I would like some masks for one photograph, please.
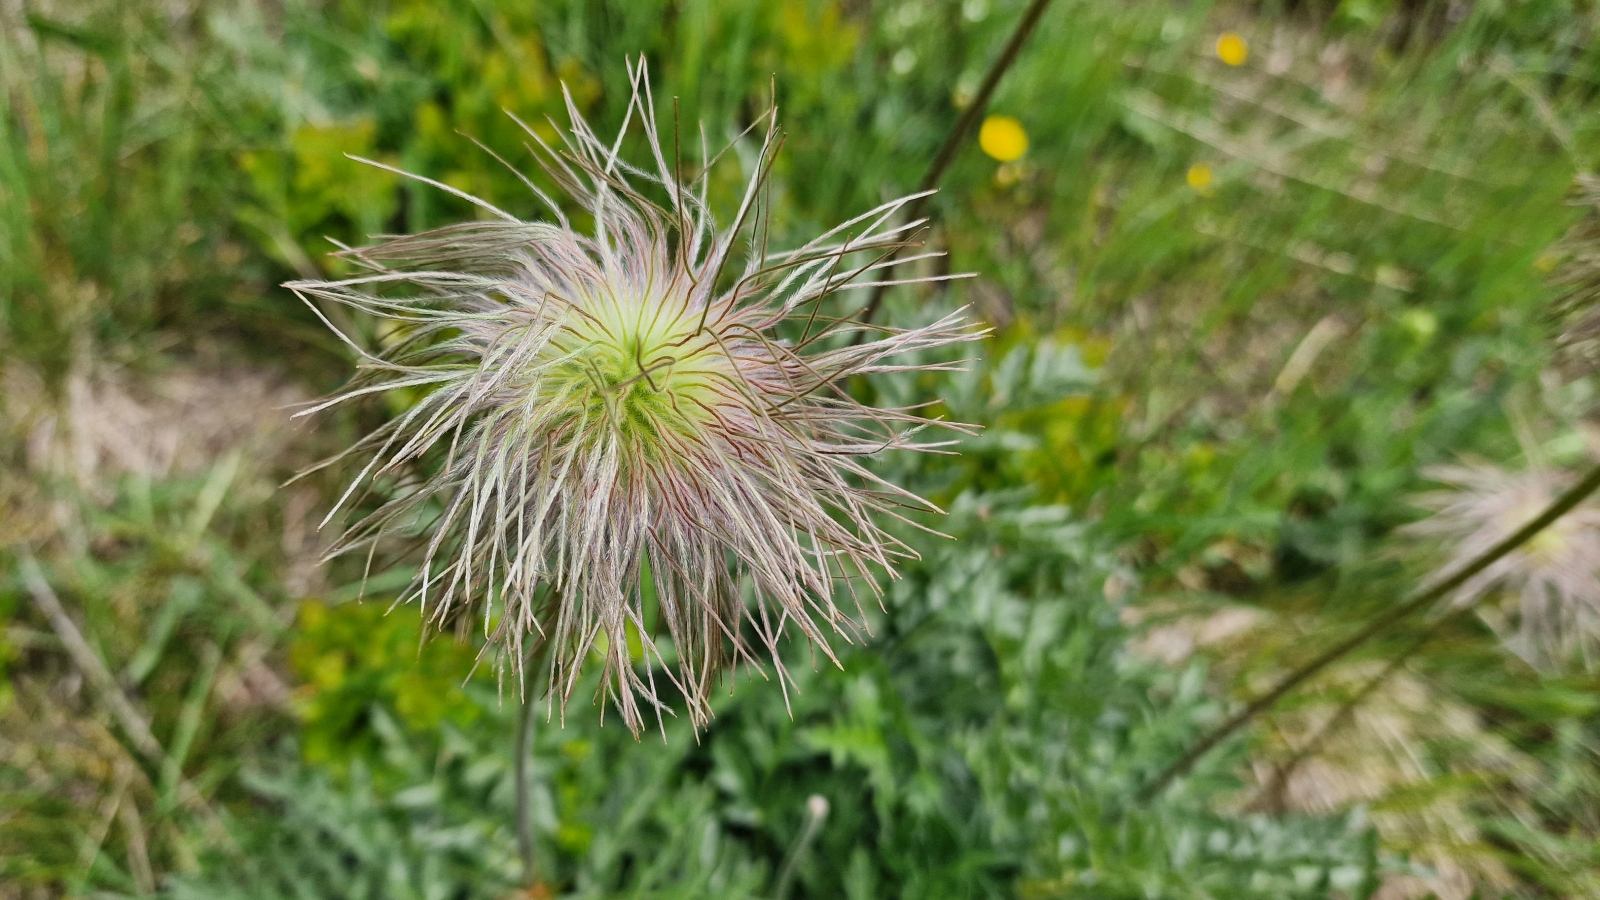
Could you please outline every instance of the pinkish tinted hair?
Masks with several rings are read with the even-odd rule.
[[[601,703],[612,702],[637,734],[649,706],[662,713],[654,672],[674,682],[697,726],[710,717],[709,693],[729,665],[766,656],[785,680],[778,643],[791,625],[831,657],[829,634],[851,638],[860,625],[862,588],[876,600],[876,576],[913,552],[880,522],[933,505],[873,474],[861,458],[886,450],[943,448],[916,435],[931,423],[915,410],[865,407],[841,388],[850,376],[952,365],[919,361],[919,354],[979,337],[958,313],[910,330],[873,326],[859,345],[838,338],[870,327],[826,314],[822,300],[867,286],[921,223],[894,221],[908,197],[887,203],[785,253],[766,250],[765,187],[779,142],[774,112],[762,118],[767,133],[730,226],[719,230],[706,206],[707,159],[694,180],[682,181],[677,150],[663,151],[643,62],[630,68],[634,93],[621,134],[609,144],[594,134],[568,98],[571,125],[556,148],[528,128],[541,168],[594,223],[582,233],[531,180],[522,179],[548,205],[553,222],[525,221],[437,182],[420,179],[475,203],[488,217],[341,253],[366,273],[343,281],[298,281],[287,285],[313,306],[330,300],[391,323],[392,346],[370,354],[342,335],[360,357],[360,372],[342,392],[305,412],[403,388],[419,396],[407,409],[340,454],[366,460],[338,506],[378,479],[391,482],[386,503],[347,530],[334,553],[373,548],[387,536],[418,539],[422,566],[402,600],[416,600],[436,626],[471,610],[482,616],[490,644],[520,672],[526,640],[549,641],[549,693],[564,707],[588,658],[601,660]],[[650,158],[639,168],[618,156],[630,124],[641,131]],[[648,595],[673,651],[664,655],[645,620]],[[849,610],[835,603],[839,585],[847,586]],[[787,341],[776,332],[785,321],[798,323]]]

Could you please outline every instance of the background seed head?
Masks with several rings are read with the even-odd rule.
[[[1534,666],[1554,666],[1577,652],[1591,653],[1600,643],[1600,510],[1587,503],[1576,508],[1466,582],[1453,598],[1458,605],[1497,595],[1505,597],[1503,616],[1507,646]],[[1482,462],[1465,465],[1432,467],[1424,472],[1445,488],[1418,496],[1418,504],[1433,511],[1433,516],[1406,527],[1408,534],[1445,541],[1450,554],[1434,578],[1446,577],[1536,517],[1570,485],[1566,473],[1542,466],[1514,472]]]

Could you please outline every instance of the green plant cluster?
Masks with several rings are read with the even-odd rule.
[[[1312,897],[1361,889],[1375,868],[1373,841],[1359,818],[1234,820],[1189,797],[1141,808],[1133,790],[1219,710],[1197,664],[1173,672],[1129,657],[1122,648],[1126,633],[1101,586],[1119,563],[1090,525],[1062,506],[1025,505],[1026,492],[961,490],[942,525],[953,538],[919,541],[924,556],[893,588],[868,640],[840,650],[841,668],[794,663],[798,681],[786,699],[778,684],[748,675],[718,707],[713,727],[697,736],[677,721],[639,747],[623,728],[598,726],[592,711],[574,707],[566,724],[540,721],[534,756],[536,828],[545,879],[584,896],[763,896],[804,823],[807,798],[818,794],[830,802],[826,825],[797,871],[806,896],[1049,896],[1077,886],[1113,895]],[[440,671],[433,649],[408,666],[389,659],[394,635],[415,635],[415,614],[396,611],[375,629],[371,607],[345,606],[304,619],[291,658],[342,674],[307,678],[320,691],[306,713],[302,763],[252,783],[289,821],[271,829],[245,880],[220,863],[213,876],[178,880],[178,896],[396,896],[504,896],[520,874],[511,837],[510,768],[505,743],[512,711],[485,677],[458,689],[459,671]],[[1017,347],[997,368],[1020,412],[1084,383],[1072,352]],[[343,758],[359,770],[335,789],[323,765],[332,728],[347,729],[358,698],[367,702],[363,741],[343,743]],[[992,395],[994,375],[976,372],[947,396],[959,415],[975,416],[960,399]],[[930,489],[949,483],[951,463],[913,464],[897,476]],[[456,714],[441,731],[441,716],[410,708],[450,696]],[[1202,779],[1230,783],[1225,757],[1208,765]]]

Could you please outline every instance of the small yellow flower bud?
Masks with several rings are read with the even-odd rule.
[[[1004,115],[991,115],[986,117],[980,129],[979,138],[980,148],[989,156],[1001,162],[1011,162],[1023,156],[1028,148],[1028,136],[1020,121],[1013,117]]]
[[[1216,44],[1216,54],[1221,61],[1230,66],[1241,66],[1247,61],[1249,53],[1248,44],[1244,37],[1237,33],[1229,31],[1220,35]]]

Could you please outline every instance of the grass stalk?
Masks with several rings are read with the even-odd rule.
[[[1299,749],[1294,751],[1290,758],[1275,768],[1272,777],[1259,793],[1255,804],[1277,809],[1282,807],[1289,780],[1298,767],[1311,757],[1334,732],[1350,722],[1357,708],[1368,699],[1418,652],[1435,634],[1437,629],[1431,629],[1415,639],[1345,701]]]
[[[986,74],[972,101],[957,120],[938,151],[917,188],[919,195],[904,207],[906,221],[914,221],[921,217],[930,197],[924,193],[935,189],[975,126],[982,117],[993,94],[1002,78],[1015,62],[1052,0],[1033,0],[1023,14],[1008,41]],[[870,323],[878,312],[888,285],[881,284],[874,288],[860,318],[862,323]],[[888,282],[894,279],[893,267],[883,270],[881,281]],[[862,341],[866,331],[856,333],[855,343]]]

